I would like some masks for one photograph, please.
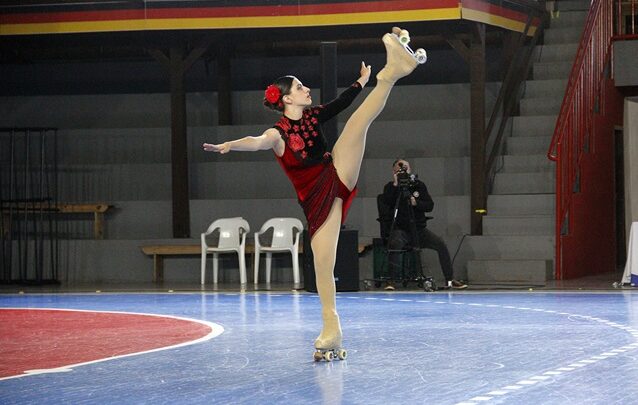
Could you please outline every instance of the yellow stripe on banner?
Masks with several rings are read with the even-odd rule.
[[[504,17],[495,15],[480,11],[464,8],[462,10],[462,18],[465,19],[485,23],[491,25],[497,26],[522,33],[525,28],[525,22],[522,22]],[[528,31],[528,36],[533,36],[536,30],[536,26],[531,25]]]
[[[0,25],[0,35],[46,34],[69,33],[101,32],[118,31],[129,31],[144,30],[146,26],[146,21],[142,19],[137,20],[116,20],[80,22],[32,23],[34,24],[12,24]]]
[[[441,9],[377,12],[363,13],[333,14],[290,16],[269,16],[218,18],[146,19],[127,20],[72,22],[26,24],[12,24],[0,25],[0,35],[12,35],[58,33],[102,32],[111,31],[165,30],[180,29],[209,29],[232,28],[268,28],[366,24],[375,23],[417,21],[452,20],[461,18],[461,8],[446,8]]]

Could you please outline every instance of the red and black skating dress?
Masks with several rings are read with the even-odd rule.
[[[348,189],[339,178],[333,163],[331,154],[327,150],[327,141],[321,129],[321,124],[330,119],[349,106],[361,90],[361,85],[357,81],[336,99],[325,105],[309,107],[304,110],[302,118],[298,120],[292,120],[284,115],[274,126],[280,133],[282,138],[285,142],[285,148],[282,156],[275,155],[277,159],[294,186],[300,203],[308,222],[309,233],[311,238],[314,234],[326,220],[335,198],[340,197],[343,201],[341,223],[345,222],[348,210],[357,191],[356,186],[352,191]]]

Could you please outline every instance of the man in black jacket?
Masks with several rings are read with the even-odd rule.
[[[412,174],[409,162],[403,159],[397,159],[393,164],[393,181],[386,183],[381,197],[382,203],[393,211],[398,198],[399,203],[394,228],[388,236],[387,244],[389,249],[402,249],[408,246],[417,244],[412,237],[409,207],[411,207],[414,214],[416,229],[416,235],[420,247],[437,251],[442,271],[446,281],[446,288],[465,289],[467,285],[454,279],[453,274],[453,268],[448,249],[443,239],[427,229],[427,218],[424,213],[433,211],[434,203],[425,184]],[[385,220],[392,221],[391,217]]]

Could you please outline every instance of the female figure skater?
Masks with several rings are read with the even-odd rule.
[[[260,136],[250,136],[220,144],[203,144],[204,150],[228,154],[231,150],[251,151],[272,149],[278,161],[294,185],[299,201],[307,218],[314,260],[317,288],[322,307],[323,328],[315,343],[315,360],[331,360],[336,353],[342,360],[347,354],[342,348],[342,332],[336,308],[334,270],[339,232],[355,193],[364,151],[368,127],[383,109],[390,92],[396,81],[412,72],[417,66],[416,56],[399,42],[400,29],[394,26],[392,34],[385,34],[382,39],[386,49],[387,58],[385,67],[377,74],[377,85],[348,120],[330,155],[326,148],[326,142],[321,130],[321,122],[328,120],[349,106],[368,81],[372,68],[362,63],[359,79],[335,100],[323,106],[311,107],[310,89],[306,87],[295,77],[287,76],[278,79],[266,89],[264,105],[283,113],[280,120]]]

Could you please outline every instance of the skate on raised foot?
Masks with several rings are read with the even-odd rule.
[[[331,362],[335,359],[344,360],[347,358],[347,352],[344,348],[326,349],[322,349],[316,348],[313,357],[314,361],[317,362],[324,360],[327,362]]]
[[[423,48],[419,48],[415,51],[411,49],[408,45],[410,41],[409,32],[406,30],[399,30],[401,31],[397,34],[393,32],[393,35],[397,36],[400,42],[406,49],[409,53],[413,55],[418,64],[425,64],[427,61],[427,53]]]
[[[385,34],[382,39],[386,48],[387,60],[385,67],[377,75],[377,80],[393,82],[409,74],[415,69],[418,64],[424,64],[427,60],[427,56],[426,51],[420,48],[415,53],[408,45],[410,40],[408,31],[394,27],[392,33]]]

